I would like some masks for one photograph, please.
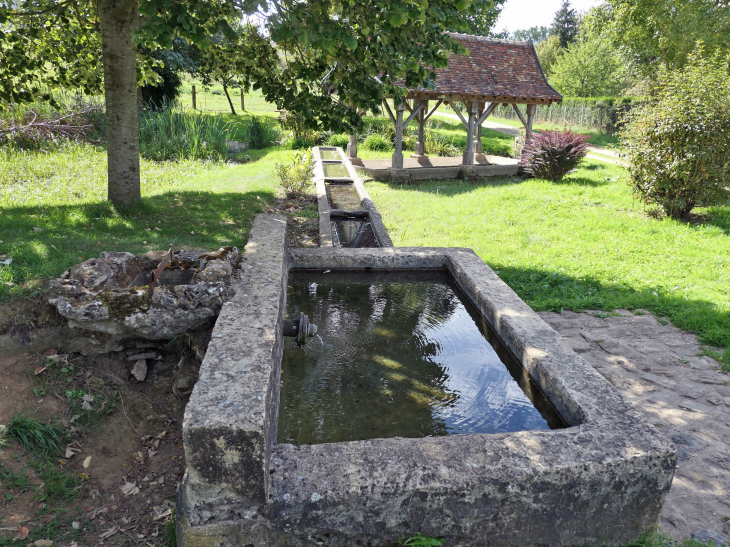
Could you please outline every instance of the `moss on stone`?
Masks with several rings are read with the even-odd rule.
[[[149,311],[149,285],[142,287],[132,287],[125,289],[117,289],[99,294],[98,298],[109,311],[109,317],[112,319],[120,319],[140,312]]]

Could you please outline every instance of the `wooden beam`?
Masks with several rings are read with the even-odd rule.
[[[392,160],[391,167],[401,169],[403,168],[402,137],[403,133],[403,113],[405,109],[405,105],[403,101],[396,106],[395,137],[395,150],[392,156]]]
[[[452,108],[464,125],[464,126],[468,128],[468,123],[462,114],[454,107],[453,102],[450,101],[450,106],[451,104]]]
[[[424,122],[428,120],[436,111],[439,106],[443,103],[443,99],[439,99],[435,105],[428,113],[424,118]]]
[[[477,122],[476,122],[478,126],[481,126],[485,120],[490,116],[500,103],[496,102],[494,102],[490,104],[490,105],[484,113],[478,118]]]
[[[392,123],[396,124],[396,119],[388,103],[386,98],[383,98],[383,103]]]
[[[478,110],[478,103],[474,101],[468,103],[467,107],[468,115],[467,134],[466,149],[463,156],[463,165],[474,165],[474,140],[476,115]]]
[[[515,112],[527,130],[527,122],[517,106],[517,104],[513,103],[512,102],[512,106]]]
[[[410,115],[403,124],[404,127],[406,127],[414,117],[418,115],[418,114],[423,108],[426,105],[427,101],[421,101],[415,108],[411,109],[411,113]]]

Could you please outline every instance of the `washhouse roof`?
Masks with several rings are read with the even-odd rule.
[[[469,49],[469,55],[450,55],[447,67],[443,69],[433,69],[437,76],[434,89],[421,87],[411,90],[409,97],[440,98],[451,100],[474,100],[526,104],[548,104],[561,101],[563,97],[548,82],[540,64],[532,41],[512,41],[455,33],[448,33]]]

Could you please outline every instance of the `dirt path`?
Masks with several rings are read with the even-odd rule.
[[[539,313],[563,337],[565,345],[580,354],[631,401],[677,448],[679,455],[678,467],[662,513],[661,526],[668,534],[677,539],[692,537],[705,542],[711,538],[717,546],[730,540],[730,448],[727,443],[730,438],[730,374],[721,372],[718,363],[709,357],[698,356],[702,349],[695,336],[668,325],[661,325],[653,315],[618,311],[618,315],[606,317],[602,312],[578,313],[566,311],[562,313]]]
[[[588,146],[588,158],[624,167],[628,164],[620,159],[617,153],[609,149],[600,147]],[[482,127],[496,131],[514,138],[518,136],[520,132],[520,128],[515,127],[490,120],[486,120],[482,125]],[[459,117],[455,114],[451,114],[443,112],[437,112],[436,115],[454,120],[460,121]]]

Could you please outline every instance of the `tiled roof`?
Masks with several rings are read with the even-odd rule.
[[[449,33],[469,50],[469,55],[465,56],[451,54],[447,68],[434,70],[437,76],[435,89],[419,88],[415,92],[432,96],[455,95],[467,95],[483,97],[487,100],[522,103],[527,102],[550,102],[562,100],[562,95],[550,86],[539,63],[532,41],[517,42],[455,33]]]

